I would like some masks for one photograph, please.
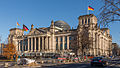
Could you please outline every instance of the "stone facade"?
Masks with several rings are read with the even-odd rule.
[[[88,27],[89,31],[88,29],[89,34],[89,38],[90,37],[94,38],[91,40],[93,41],[91,45],[92,46],[89,50],[87,54],[94,55],[94,56],[105,55],[107,56],[112,54],[111,45],[112,47],[112,37],[111,36],[108,28],[101,28],[97,26],[97,18],[92,14],[88,15],[81,16],[77,19],[79,19],[79,24],[77,29],[78,31],[78,35],[81,35],[79,34],[80,32],[83,28],[82,29],[83,26]]]
[[[72,43],[71,41],[72,37],[78,37],[75,35],[80,35],[81,30],[84,29],[81,27],[85,26],[89,28],[89,37],[93,37],[93,41],[91,45],[92,47],[87,51],[85,51],[87,55],[95,55],[93,56],[100,55],[109,55],[111,54],[111,50],[112,38],[110,35],[109,30],[108,28],[102,28],[100,29],[97,25],[97,18],[92,14],[88,15],[85,15],[81,16],[78,18],[79,22],[77,29],[70,29],[70,26],[66,23],[63,21],[59,21],[55,22],[51,21],[51,23],[50,27],[44,28],[34,28],[33,24],[32,26],[31,24],[31,29],[29,33],[25,35],[24,36],[24,31],[21,30],[23,29],[16,28],[10,29],[10,33],[8,38],[8,42],[10,43],[14,43],[18,52],[18,54],[25,53],[59,53],[63,54],[66,53],[70,53],[72,51],[71,44]],[[80,52],[78,52],[78,55],[80,55]],[[79,37],[78,39],[80,39]],[[76,41],[78,41],[77,39]],[[80,43],[79,41],[78,43]]]

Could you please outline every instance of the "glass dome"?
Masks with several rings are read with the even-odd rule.
[[[65,30],[70,30],[70,27],[66,22],[59,20],[60,21],[56,21],[54,25],[58,27],[63,28]]]

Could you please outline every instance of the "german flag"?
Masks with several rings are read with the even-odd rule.
[[[95,11],[93,10],[95,9],[90,6],[88,6],[88,10],[90,10]]]
[[[17,21],[17,25],[20,26],[20,25]]]
[[[24,31],[28,31],[30,29],[26,28],[28,27],[23,24],[23,29]]]

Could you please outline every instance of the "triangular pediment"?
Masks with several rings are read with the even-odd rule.
[[[37,29],[34,29],[27,34],[29,35],[36,35],[42,34],[46,33]]]

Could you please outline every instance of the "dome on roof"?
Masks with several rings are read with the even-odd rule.
[[[64,29],[65,30],[70,30],[70,26],[65,22],[60,20],[58,21],[57,21],[53,24],[56,26]]]

